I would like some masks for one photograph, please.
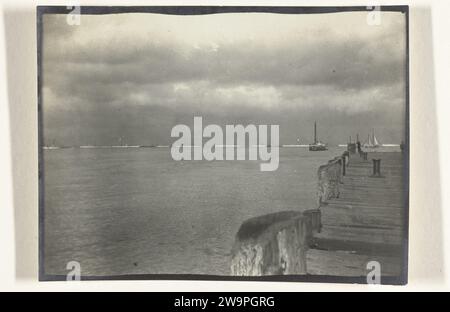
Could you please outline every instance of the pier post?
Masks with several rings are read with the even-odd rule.
[[[377,172],[378,176],[381,176],[381,159],[377,159]]]
[[[381,159],[372,159],[373,161],[373,176],[377,176],[377,177],[381,176]]]
[[[368,153],[367,152],[363,152],[363,158],[366,162],[367,161],[368,155]]]
[[[341,158],[342,170],[342,175],[345,176],[346,174],[346,156],[344,155],[343,154]]]

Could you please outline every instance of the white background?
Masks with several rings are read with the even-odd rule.
[[[450,87],[450,1],[442,0],[376,1],[318,1],[246,1],[242,3],[236,1],[60,1],[2,0],[0,6],[0,172],[0,291],[63,291],[67,290],[100,291],[262,291],[375,291],[450,290],[449,258],[450,254],[450,165],[450,141],[447,136],[450,132],[450,98],[448,94]],[[380,286],[300,283],[278,283],[195,281],[112,281],[90,282],[37,282],[38,251],[37,244],[38,233],[37,138],[36,33],[35,4],[84,5],[188,5],[294,5],[298,6],[406,4],[410,5],[410,78],[411,100],[410,105],[411,153],[409,286]]]

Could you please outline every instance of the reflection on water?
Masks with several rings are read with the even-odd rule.
[[[235,234],[243,221],[248,218],[283,210],[303,210],[315,207],[316,173],[319,166],[340,153],[342,149],[334,149],[324,152],[310,152],[302,148],[280,148],[280,164],[277,171],[263,173],[259,169],[260,161],[173,161],[168,148],[141,149],[65,149],[44,151],[45,185],[45,274],[66,274],[66,263],[73,260],[81,262],[82,275],[110,275],[152,273],[229,275],[229,257]]]

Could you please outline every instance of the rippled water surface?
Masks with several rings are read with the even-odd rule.
[[[315,208],[316,173],[319,166],[343,151],[336,148],[325,152],[310,152],[302,148],[280,148],[280,167],[274,172],[259,172],[259,161],[172,161],[169,148],[138,148],[106,149],[65,149],[44,151],[45,183],[45,270],[47,274],[66,274],[66,264],[73,259],[80,262],[83,275],[111,275],[153,273],[228,275],[231,249],[235,234],[243,221],[251,217],[283,210],[302,210]]]

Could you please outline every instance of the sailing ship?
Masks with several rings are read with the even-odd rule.
[[[317,124],[315,121],[314,126],[314,143],[310,144],[309,147],[309,151],[324,151],[328,149],[326,144],[321,142],[317,139]]]
[[[368,138],[366,143],[362,146],[365,148],[377,148],[381,146],[381,145],[378,141],[375,135],[375,133],[373,129],[372,130],[372,134],[368,134]]]

